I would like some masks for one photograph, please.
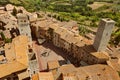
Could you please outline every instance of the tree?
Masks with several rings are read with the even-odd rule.
[[[83,6],[87,6],[88,2],[88,0],[75,0],[75,5]]]
[[[5,4],[9,3],[9,0],[0,0],[0,4],[3,5],[7,5]]]
[[[15,16],[16,16],[17,12],[16,8],[14,7],[12,14]]]
[[[91,32],[87,29],[86,28],[86,27],[82,25],[80,25],[79,28],[79,34],[84,36],[85,34]]]
[[[120,42],[120,29],[117,29],[114,33],[113,31],[111,42],[110,43],[114,44],[116,47]]]
[[[12,39],[6,38],[5,41],[5,43],[11,43],[12,41]]]
[[[0,33],[0,34],[3,40],[5,40],[5,36],[3,32]]]
[[[12,42],[12,39],[8,38],[5,38],[5,36],[3,32],[0,33],[0,34],[5,43],[9,43]]]

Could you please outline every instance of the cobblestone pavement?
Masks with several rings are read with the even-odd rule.
[[[37,41],[33,41],[33,45],[34,49],[35,50],[39,65],[39,70],[42,71],[47,69],[47,63],[48,61],[59,60],[60,61],[61,60],[65,60],[64,52],[61,50],[57,48],[53,45],[49,43],[45,43],[41,45],[39,45],[35,42]]]

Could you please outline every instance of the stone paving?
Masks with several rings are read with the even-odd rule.
[[[60,55],[58,54],[63,54],[63,52],[62,51],[51,44],[48,44],[46,43],[42,45],[38,45],[35,40],[34,42],[33,40],[33,46],[36,53],[37,58],[38,58],[39,67],[40,71],[43,71],[47,69],[47,63],[48,61],[59,60],[60,61],[61,60],[65,60],[65,58],[64,58]]]

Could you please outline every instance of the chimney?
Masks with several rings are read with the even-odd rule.
[[[113,20],[109,19],[102,19],[99,24],[99,25],[96,35],[93,45],[96,50],[99,51],[105,51],[108,43],[109,42],[112,31],[113,27],[114,27],[115,23]]]

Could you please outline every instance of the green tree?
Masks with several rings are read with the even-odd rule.
[[[0,4],[3,5],[5,5],[9,3],[9,0],[0,0]]]
[[[85,26],[81,25],[79,27],[79,34],[84,36],[86,34],[90,32]]]
[[[116,47],[120,42],[120,28],[118,29],[114,32],[112,33],[112,37],[110,43],[115,45]]]
[[[14,16],[16,16],[17,12],[16,8],[14,7],[12,14]]]
[[[5,36],[3,32],[0,33],[0,34],[3,40],[5,40]]]
[[[11,43],[12,41],[12,39],[8,38],[6,38],[5,41],[5,43]]]
[[[3,32],[0,33],[0,34],[5,43],[11,43],[12,41],[13,40],[9,38],[5,38],[5,36]]]

